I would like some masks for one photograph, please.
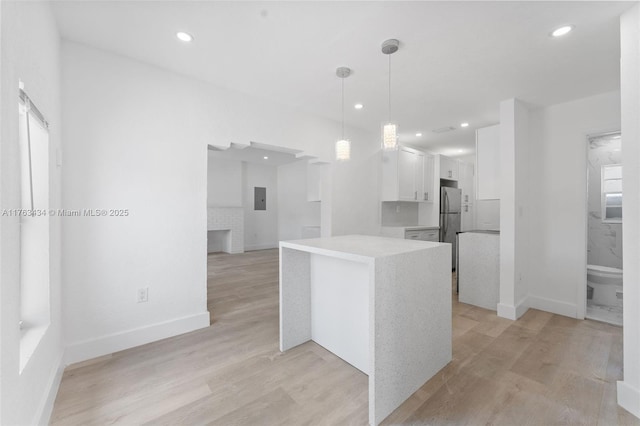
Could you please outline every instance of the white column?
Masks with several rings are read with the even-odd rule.
[[[640,418],[640,264],[638,260],[640,256],[640,6],[636,5],[621,16],[621,87],[623,170],[624,193],[623,214],[623,261],[624,303],[623,328],[624,350],[624,380],[618,382],[618,404]]]
[[[524,314],[528,308],[526,304],[527,291],[526,278],[527,244],[526,207],[528,167],[527,151],[529,135],[528,122],[528,108],[521,102],[514,98],[500,102],[500,173],[501,179],[500,204],[500,299],[497,310],[498,316],[515,320]]]

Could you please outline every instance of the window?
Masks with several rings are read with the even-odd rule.
[[[622,165],[617,164],[607,165],[602,166],[601,174],[602,178],[601,186],[602,198],[602,221],[605,223],[622,223]]]
[[[31,103],[22,90],[19,102],[19,120],[20,182],[21,203],[20,209],[15,211],[20,223],[20,326],[22,336],[20,346],[20,373],[23,370],[45,332],[50,322],[49,271],[49,139],[47,124],[42,115]]]

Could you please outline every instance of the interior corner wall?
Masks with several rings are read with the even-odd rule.
[[[340,134],[340,123],[218,87],[122,56],[64,40],[62,47],[63,126],[64,130],[63,205],[65,209],[129,209],[128,217],[91,217],[69,218],[64,222],[63,269],[65,287],[63,306],[67,362],[79,361],[206,326],[209,320],[206,304],[206,270],[207,146],[255,142],[297,150],[324,161],[332,161],[334,139]],[[379,223],[378,163],[374,156],[380,145],[367,134],[349,127],[345,130],[352,142],[353,161],[339,165],[338,178],[328,179],[329,197],[323,204],[322,233],[374,233]],[[137,288],[149,287],[149,303],[136,303]]]
[[[307,161],[298,161],[277,167],[278,193],[278,240],[291,240],[303,238],[303,227],[308,226],[321,226],[320,217],[320,212],[322,204],[326,202],[325,200],[312,202],[307,201]]]
[[[531,165],[531,173],[529,193],[530,219],[529,249],[531,258],[528,302],[530,307],[576,318],[584,318],[586,299],[586,226],[587,202],[587,135],[620,129],[620,92],[614,91],[530,111],[530,141],[531,147],[528,160]]]
[[[0,209],[20,209],[20,179],[18,137],[18,80],[24,81],[25,90],[50,123],[49,134],[50,209],[58,209],[61,205],[61,187],[60,170],[56,165],[56,153],[61,143],[60,66],[60,43],[55,21],[49,2],[4,2],[0,3],[0,203]],[[0,425],[47,424],[50,416],[62,372],[61,277],[61,250],[60,217],[50,217],[50,324],[39,344],[23,371],[19,374],[20,346],[20,333],[18,325],[20,318],[19,298],[20,290],[20,217],[2,215],[0,224]]]
[[[623,205],[623,284],[624,288],[623,309],[624,368],[623,372],[624,380],[618,382],[617,393],[619,405],[640,418],[640,265],[638,261],[640,257],[640,5],[636,4],[633,8],[623,14],[621,20],[621,118],[624,198]]]
[[[278,247],[278,192],[278,185],[277,170],[275,166],[255,164],[248,162],[242,162],[242,179],[244,215],[244,245],[245,251],[268,249]],[[261,187],[266,188],[266,210],[254,210],[254,187]]]

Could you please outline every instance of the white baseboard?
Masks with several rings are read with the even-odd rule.
[[[65,351],[64,360],[65,365],[79,362],[160,340],[193,331],[199,329],[208,327],[210,324],[210,315],[208,311],[202,313],[163,322],[133,329],[96,338],[74,343],[66,347]]]
[[[47,425],[49,424],[55,401],[61,381],[65,366],[63,362],[63,354],[61,353],[57,361],[56,367],[53,370],[46,386],[47,391],[43,399],[35,411],[34,424],[39,425]]]
[[[640,390],[633,387],[623,381],[617,381],[617,401],[620,406],[635,416],[640,418]]]
[[[577,318],[577,307],[575,303],[569,303],[541,297],[529,295],[527,302],[529,307],[532,308],[548,312],[573,318]]]
[[[255,245],[245,246],[245,251],[252,251],[270,249],[279,247],[279,242],[274,242],[276,243],[261,244]]]
[[[529,299],[524,298],[515,306],[507,304],[498,303],[497,308],[497,315],[500,317],[513,320],[516,320],[522,316],[529,308],[527,301]]]
[[[505,304],[501,303],[498,303],[497,308],[497,315],[500,317],[512,320],[516,320],[517,319],[516,314],[516,310],[514,306],[512,305]]]

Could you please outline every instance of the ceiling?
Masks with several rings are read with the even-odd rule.
[[[254,143],[250,146],[243,145],[237,146],[233,143],[229,149],[222,149],[209,145],[209,156],[227,160],[241,161],[250,163],[276,167],[294,162],[301,159],[296,155],[299,151],[276,149],[267,145],[257,144]],[[308,159],[308,157],[303,158]]]
[[[400,50],[392,56],[392,119],[398,123],[401,142],[451,155],[465,155],[474,150],[474,129],[499,122],[499,101],[515,96],[535,106],[546,106],[619,88],[619,15],[634,4],[630,2],[485,2],[353,1],[247,2],[183,1],[54,1],[54,11],[63,38],[111,51],[224,87],[340,121],[340,81],[335,74],[336,67],[349,66],[354,72],[345,82],[345,119],[347,124],[377,133],[387,117],[388,57],[380,52],[381,42],[392,37],[400,40]],[[562,24],[575,24],[575,30],[563,38],[551,38],[548,33]],[[196,39],[186,45],[174,36],[177,31],[189,31]],[[437,135],[432,129],[453,126],[453,131]],[[364,104],[362,111],[352,108],[357,101]],[[469,128],[459,128],[460,122],[470,122]]]

